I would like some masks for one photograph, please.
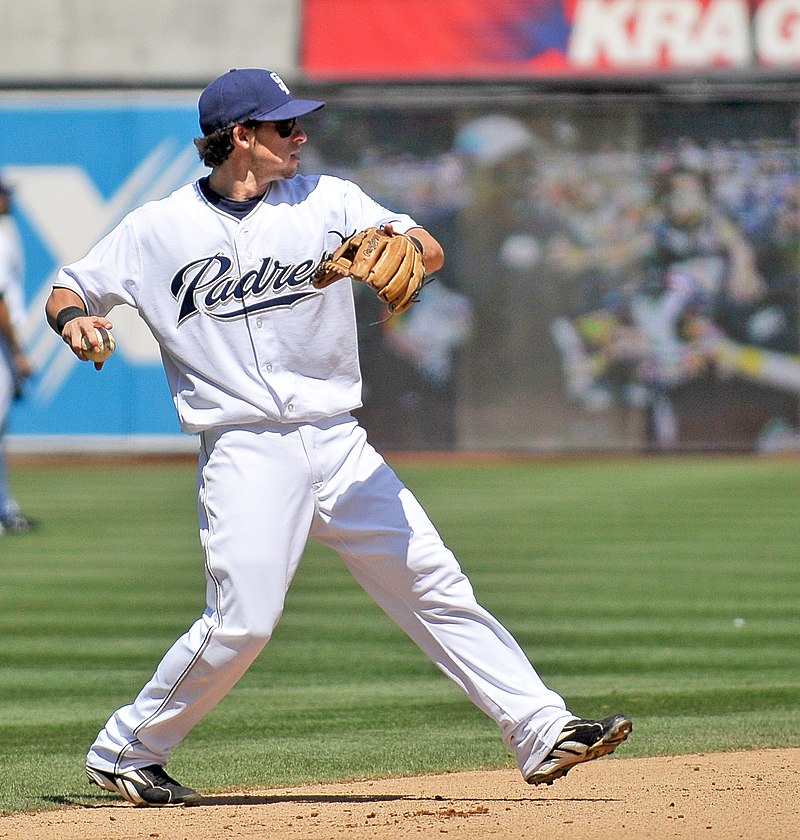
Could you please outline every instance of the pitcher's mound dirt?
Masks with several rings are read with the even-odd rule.
[[[597,840],[601,838],[742,838],[746,840],[800,838],[800,749],[791,749],[639,759],[607,758],[577,768],[550,787],[526,787],[515,770],[479,771],[430,776],[218,794],[206,797],[201,805],[189,808],[141,809],[101,794],[95,806],[0,818],[0,838],[32,840],[204,840],[253,840],[262,838],[299,840],[456,838],[460,840],[543,838],[550,840]]]

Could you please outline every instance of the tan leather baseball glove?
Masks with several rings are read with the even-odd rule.
[[[312,282],[315,288],[323,288],[340,279],[347,277],[365,283],[374,289],[392,313],[401,313],[408,309],[417,299],[425,277],[425,272],[422,254],[409,236],[388,231],[382,228],[371,227],[355,234],[348,239],[327,259],[320,264]]]

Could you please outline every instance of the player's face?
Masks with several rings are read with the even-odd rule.
[[[273,180],[291,178],[297,173],[300,162],[299,149],[308,138],[304,131],[294,119],[280,122],[262,122],[252,129],[253,135],[251,164],[254,173],[259,180]]]

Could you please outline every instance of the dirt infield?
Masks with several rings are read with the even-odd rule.
[[[636,759],[607,758],[579,768],[549,788],[528,788],[514,770],[489,771],[230,793],[208,796],[201,805],[189,808],[142,809],[101,794],[95,806],[0,818],[0,838],[35,840],[203,840],[272,838],[279,840],[396,840],[449,837],[465,840],[537,838],[580,840],[603,838],[745,838],[749,840],[800,837],[800,749],[793,749]]]

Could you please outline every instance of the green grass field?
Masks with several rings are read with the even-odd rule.
[[[480,600],[514,632],[547,684],[563,695],[572,711],[588,717],[623,711],[635,717],[635,732],[618,757],[800,745],[800,460],[725,457],[580,461],[435,462],[398,460],[394,467],[423,503],[471,579]],[[0,537],[0,812],[90,803],[107,796],[83,781],[84,753],[111,711],[133,698],[166,649],[203,609],[204,583],[195,523],[193,465],[188,462],[20,464],[13,471],[13,485],[27,512],[43,521],[39,532],[23,537]],[[203,791],[513,765],[494,725],[470,704],[356,587],[334,554],[311,545],[290,592],[285,615],[272,642],[230,696],[190,734],[169,763],[172,774]]]

